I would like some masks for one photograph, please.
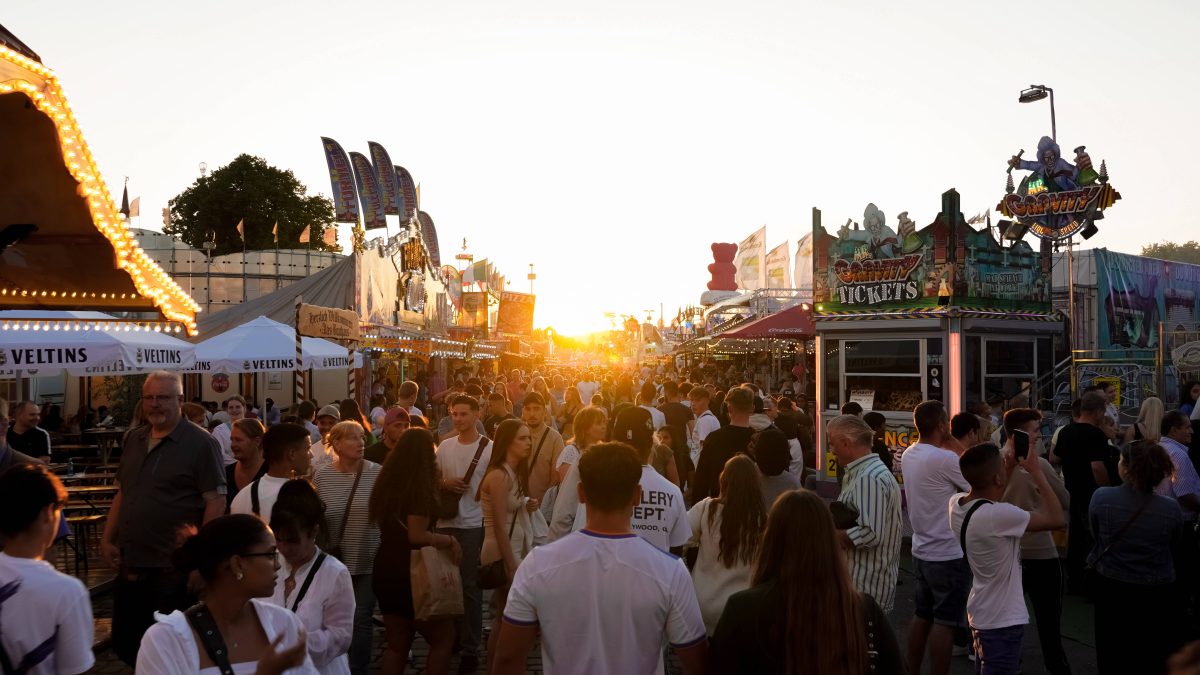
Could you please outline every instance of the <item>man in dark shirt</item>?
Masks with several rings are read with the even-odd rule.
[[[487,405],[487,415],[484,420],[483,425],[485,431],[485,435],[490,438],[494,437],[496,427],[502,422],[507,419],[513,419],[516,417],[507,411],[506,401],[503,395],[499,393],[494,392],[488,396]]]
[[[724,402],[730,418],[729,424],[709,434],[704,441],[697,465],[689,497],[689,505],[707,497],[718,497],[720,488],[719,479],[726,462],[735,455],[745,453],[753,434],[749,421],[755,406],[755,395],[751,389],[744,387],[736,387],[729,390]]]
[[[1093,538],[1088,526],[1088,510],[1092,495],[1098,487],[1115,484],[1113,460],[1114,449],[1102,429],[1108,402],[1101,392],[1086,392],[1081,399],[1079,418],[1060,430],[1054,452],[1061,463],[1065,485],[1070,495],[1068,542],[1066,564],[1069,586],[1073,592],[1082,589],[1086,558],[1093,545]]]
[[[49,460],[51,453],[51,443],[48,433],[38,426],[41,418],[40,409],[35,402],[25,400],[14,406],[12,411],[11,422],[6,435],[8,447],[23,454],[44,460]]]
[[[694,417],[690,406],[683,404],[679,385],[673,381],[669,380],[663,383],[665,402],[656,408],[665,415],[666,426],[670,428],[672,433],[672,449],[680,477],[685,479],[694,468],[691,464],[690,453],[688,447],[688,424]]]
[[[192,604],[186,590],[186,578],[173,570],[172,557],[180,530],[190,526],[198,527],[224,513],[226,487],[221,448],[211,435],[182,416],[182,384],[178,375],[161,370],[150,374],[143,385],[142,407],[148,424],[130,431],[125,438],[117,479],[118,491],[113,500],[100,544],[101,555],[116,571],[112,631],[113,649],[125,663],[134,666],[142,635],[154,621],[153,613],[184,609]]]
[[[364,457],[368,460],[382,465],[391,451],[395,449],[404,433],[410,428],[411,418],[409,412],[402,407],[391,407],[385,414],[382,438],[376,443],[367,448],[364,453]]]

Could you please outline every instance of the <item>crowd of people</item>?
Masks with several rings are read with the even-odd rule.
[[[383,617],[382,673],[403,673],[418,632],[429,643],[426,672],[449,673],[457,653],[458,672],[519,673],[540,637],[543,667],[549,673],[659,672],[670,649],[685,673],[921,673],[946,674],[956,651],[970,652],[979,673],[1018,673],[1029,600],[1047,672],[1071,673],[1059,632],[1064,589],[1078,583],[1094,601],[1097,656],[1101,673],[1162,672],[1170,655],[1191,639],[1197,604],[1195,521],[1200,502],[1190,415],[1149,398],[1133,426],[1118,428],[1109,390],[1090,388],[1075,402],[1072,421],[1043,444],[1041,413],[1015,405],[996,418],[980,407],[950,417],[941,401],[922,402],[912,415],[920,440],[898,455],[881,446],[880,421],[849,404],[825,428],[826,443],[840,470],[840,493],[832,504],[812,490],[814,416],[799,388],[770,392],[751,382],[722,382],[707,372],[657,373],[645,370],[618,373],[572,372],[457,379],[439,392],[411,381],[373,397],[365,413],[352,399],[319,407],[305,400],[272,421],[233,396],[212,420],[189,408],[178,376],[162,371],[147,376],[139,406],[144,422],[124,435],[114,500],[101,538],[101,554],[115,570],[112,649],[141,673],[367,673],[374,652],[375,614]],[[0,655],[21,672],[82,672],[91,667],[91,605],[81,582],[54,571],[41,557],[60,531],[66,491],[46,467],[6,443],[0,456],[0,610],[38,614],[19,628],[4,613]],[[904,648],[887,620],[895,608],[904,528],[902,509],[911,521],[915,612]],[[448,582],[454,612],[428,610]],[[1066,528],[1068,556],[1060,562],[1054,532]],[[895,469],[902,472],[907,495],[903,506]],[[493,622],[482,625],[487,590]]]

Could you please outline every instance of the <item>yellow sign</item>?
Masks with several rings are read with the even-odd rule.
[[[359,321],[355,311],[301,304],[298,312],[297,323],[298,332],[303,336],[342,340],[356,342],[360,341]]]
[[[836,476],[839,468],[836,456],[833,452],[827,452],[825,457],[826,473],[829,476]]]

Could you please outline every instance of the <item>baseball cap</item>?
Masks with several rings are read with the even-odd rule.
[[[317,417],[329,416],[339,420],[341,419],[341,413],[339,407],[336,405],[330,404],[322,407],[318,412]]]
[[[390,425],[398,421],[409,422],[411,421],[408,411],[400,407],[392,407],[385,413],[384,426]]]
[[[645,408],[637,407],[627,407],[619,411],[615,419],[613,429],[613,441],[627,443],[639,450],[647,450],[653,446],[653,423],[651,415]]]

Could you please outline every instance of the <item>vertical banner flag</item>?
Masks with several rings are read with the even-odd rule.
[[[366,230],[381,228],[386,228],[386,223],[382,193],[373,168],[368,159],[362,154],[355,152],[351,152],[350,157],[354,170],[354,174],[363,211],[363,226]]]
[[[489,265],[487,259],[482,260],[474,263],[465,270],[463,276],[463,284],[477,284],[482,288],[488,281],[488,275]]]
[[[403,167],[399,166],[395,166],[395,172],[403,199],[403,209],[400,215],[402,223],[406,223],[415,218],[418,208],[418,198],[415,184],[410,173]]]
[[[133,199],[130,203],[129,208],[130,209],[129,216],[132,217],[140,217],[140,197],[138,197]]]
[[[400,215],[403,211],[403,196],[400,189],[399,182],[389,155],[385,148],[377,142],[369,141],[368,146],[374,169],[378,180],[386,215]]]
[[[424,242],[430,258],[431,264],[435,268],[441,266],[440,257],[440,250],[435,225],[431,217],[426,213],[421,210],[418,214],[419,222],[421,226],[421,237]]]
[[[531,335],[533,328],[534,308],[536,296],[531,294],[506,291],[501,291],[497,322],[498,331],[505,334]]]
[[[766,274],[765,259],[766,255],[765,238],[765,226],[764,226],[742,241],[739,246],[735,263],[737,270],[737,279],[739,288],[743,290],[757,290],[766,287]]]
[[[326,228],[323,230],[322,237],[324,243],[330,246],[335,246],[337,242],[337,228],[335,227]]]
[[[789,254],[789,243],[785,242],[771,250],[766,257],[766,287],[770,289],[782,289],[791,288],[791,258]]]
[[[306,226],[299,236],[299,242],[307,244],[310,240],[310,225]]]
[[[244,222],[244,218],[237,223],[236,230],[241,240],[245,243]]]
[[[441,268],[443,276],[446,281],[446,287],[449,298],[456,310],[462,310],[462,297],[463,293],[461,276],[462,278],[462,273],[452,266],[448,265]]]
[[[350,162],[346,153],[337,141],[326,137],[322,137],[331,183],[332,197],[335,215],[334,221],[338,223],[357,223],[359,218],[359,212]]]
[[[797,250],[795,258],[793,282],[795,288],[808,291],[810,298],[813,286],[813,241],[812,234],[808,233],[797,242]]]

